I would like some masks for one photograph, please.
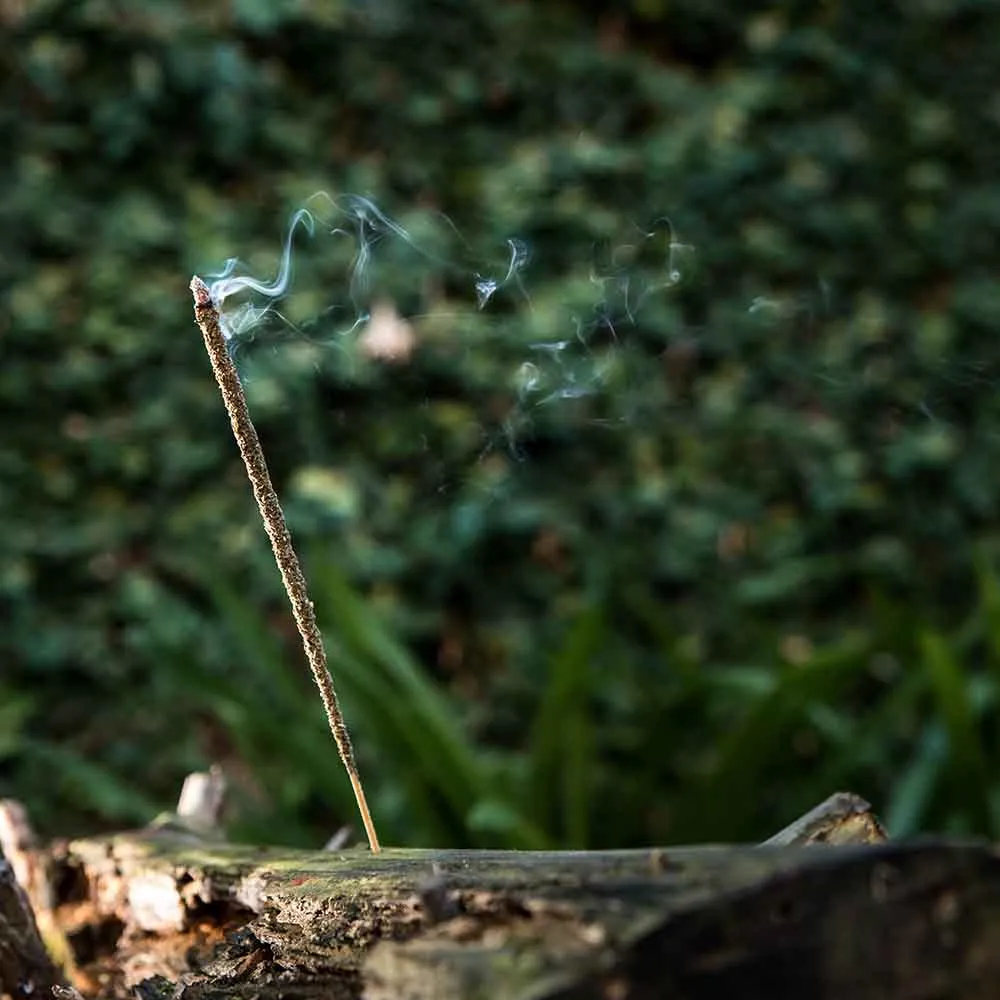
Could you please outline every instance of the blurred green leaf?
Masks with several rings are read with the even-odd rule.
[[[27,721],[30,717],[34,706],[32,698],[15,690],[0,685],[0,760],[11,756],[20,749],[22,739],[24,735]]]
[[[558,842],[566,847],[580,849],[588,847],[591,812],[594,805],[595,739],[592,730],[593,695],[596,684],[594,659],[604,653],[605,625],[599,608],[588,608],[570,625],[561,648],[555,652],[548,665],[548,677],[533,724],[528,753],[531,766],[530,780],[534,815],[552,817],[551,828],[558,831]]]
[[[929,724],[920,736],[908,765],[896,779],[884,811],[884,823],[890,835],[894,837],[912,836],[924,829],[928,810],[937,782],[941,779],[948,762],[948,738],[944,727],[938,724]]]
[[[144,824],[159,813],[158,803],[129,783],[122,781],[111,768],[83,757],[74,751],[50,743],[32,739],[25,742],[33,758],[40,763],[46,775],[46,780],[52,789],[58,790],[79,809],[92,810],[123,826]]]
[[[991,810],[989,770],[976,716],[970,703],[967,677],[944,637],[936,631],[925,629],[919,633],[919,644],[923,663],[929,675],[932,693],[936,696],[950,747],[949,772],[952,791],[965,803],[977,831],[985,835],[994,835],[994,821]]]

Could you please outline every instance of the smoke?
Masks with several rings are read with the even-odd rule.
[[[272,282],[264,282],[247,275],[232,276],[233,272],[239,264],[238,258],[229,258],[223,270],[209,286],[211,298],[217,307],[222,307],[227,298],[249,289],[272,299],[282,297],[288,289],[291,275],[291,256],[292,242],[296,227],[302,224],[311,237],[315,233],[315,219],[305,208],[294,212],[286,237],[277,276]]]
[[[666,215],[643,227],[627,220],[612,231],[606,219],[593,221],[606,230],[599,238],[568,245],[560,260],[545,259],[527,233],[512,234],[484,247],[478,234],[465,235],[446,215],[427,210],[410,212],[403,223],[366,196],[317,192],[290,216],[273,268],[262,271],[232,257],[206,282],[233,355],[248,366],[253,348],[266,350],[268,366],[281,343],[305,346],[297,355],[341,385],[414,394],[414,441],[434,440],[433,410],[463,442],[460,450],[475,467],[490,454],[517,463],[595,434],[664,423],[695,426],[710,411],[714,420],[736,419],[762,397],[818,415],[851,412],[882,390],[884,366],[852,307],[818,276],[816,289],[754,287],[747,277],[742,308],[729,290],[717,312],[706,312],[706,295],[685,293],[695,280],[696,250]],[[960,399],[943,382],[971,385],[995,381],[995,373],[966,364],[938,379],[936,392],[925,392],[918,378],[902,408],[927,426],[947,428]],[[832,322],[842,332],[820,352],[815,348]],[[443,470],[462,460],[455,456],[430,460]],[[712,372],[725,369],[731,375],[717,380]],[[468,422],[460,433],[453,428],[459,418]]]
[[[646,228],[627,223],[618,238],[607,237],[577,248],[578,260],[537,260],[531,242],[522,235],[507,236],[490,251],[477,250],[446,214],[414,211],[405,225],[367,197],[355,194],[333,195],[320,191],[291,215],[274,272],[261,276],[233,257],[207,283],[232,354],[290,337],[335,350],[341,377],[351,378],[365,364],[405,366],[426,341],[455,355],[468,349],[492,374],[490,391],[509,400],[499,409],[494,430],[483,428],[487,452],[500,446],[518,460],[524,456],[522,445],[558,409],[563,420],[595,426],[616,426],[635,418],[641,393],[633,393],[636,402],[615,406],[594,397],[629,398],[628,386],[648,380],[648,365],[670,340],[663,315],[648,317],[649,308],[683,283],[694,249],[680,239],[668,217],[659,218]]]
[[[996,384],[996,367],[987,361],[896,362],[879,331],[887,324],[875,303],[851,298],[817,274],[814,287],[769,286],[750,275],[722,275],[730,284],[715,301],[698,287],[697,250],[667,215],[643,226],[632,221],[582,220],[578,229],[600,235],[559,246],[560,260],[553,260],[523,231],[487,244],[440,213],[414,209],[401,222],[365,195],[316,193],[290,216],[272,267],[251,267],[234,257],[206,281],[232,352],[248,372],[252,349],[267,351],[262,363],[271,367],[281,342],[306,379],[323,367],[323,408],[329,383],[355,390],[353,411],[310,410],[308,420],[358,420],[359,438],[388,442],[396,462],[415,461],[421,468],[406,482],[421,503],[437,504],[439,494],[466,487],[499,500],[511,486],[514,468],[531,459],[533,474],[545,476],[544,457],[555,449],[576,449],[583,476],[616,448],[645,449],[668,426],[679,441],[697,441],[705,428],[758,428],[757,442],[774,433],[772,410],[802,413],[801,433],[832,436],[834,426],[859,440],[900,441],[900,461],[940,459],[968,418],[965,412],[972,391]],[[810,464],[810,489],[852,490],[848,475],[830,471],[826,487]]]
[[[265,320],[273,315],[278,302],[288,296],[293,284],[293,252],[297,230],[302,230],[311,240],[321,235],[342,244],[336,251],[325,246],[316,253],[342,257],[346,245],[349,263],[342,287],[332,290],[334,300],[339,292],[346,300],[332,305],[332,311],[338,314],[349,308],[353,316],[348,332],[369,321],[372,297],[385,297],[375,289],[375,272],[386,243],[409,249],[421,265],[411,270],[436,269],[440,276],[466,272],[479,310],[485,309],[501,290],[514,285],[527,301],[529,297],[520,277],[531,255],[525,242],[512,237],[505,242],[505,264],[503,274],[473,269],[462,259],[472,257],[471,248],[446,216],[437,215],[438,237],[444,232],[460,253],[443,254],[413,237],[407,228],[382,211],[369,197],[351,194],[334,197],[326,192],[317,192],[291,216],[276,273],[272,279],[263,279],[245,271],[240,258],[228,258],[221,271],[209,276],[210,295],[221,314],[225,336],[233,342],[257,333]]]

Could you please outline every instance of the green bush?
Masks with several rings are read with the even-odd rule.
[[[333,656],[386,824],[400,841],[586,844],[758,836],[845,782],[885,806],[895,828],[992,829],[994,736],[982,727],[994,702],[997,398],[993,392],[1000,299],[990,269],[1000,218],[1000,129],[990,75],[999,19],[989,5],[941,2],[883,11],[782,3],[749,15],[735,3],[613,5],[380,3],[147,5],[126,15],[102,2],[36,4],[0,34],[0,234],[3,441],[0,554],[0,777],[50,831],[139,821],[171,798],[184,771],[219,758],[244,777],[243,828],[259,836],[274,811],[303,842],[351,815],[298,652],[191,313],[186,280],[239,255],[243,273],[272,277],[290,214],[308,204],[320,222],[334,217],[316,191],[366,195],[411,235],[408,240],[355,200],[335,224],[295,235],[293,290],[234,344],[274,476],[320,592]],[[355,321],[384,299],[412,320],[419,347],[404,365],[365,360]],[[475,283],[487,276],[501,284],[481,309]],[[528,250],[504,283],[513,247]]]

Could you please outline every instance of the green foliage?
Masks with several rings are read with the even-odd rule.
[[[986,725],[1000,698],[997,672],[966,674],[956,657],[984,652],[996,630],[996,575],[984,573],[981,603],[956,633],[866,628],[814,649],[799,636],[787,636],[783,651],[758,647],[755,658],[703,668],[684,633],[657,621],[661,656],[674,669],[652,690],[635,672],[635,643],[622,643],[594,608],[572,615],[560,648],[540,651],[530,664],[539,677],[520,721],[525,739],[502,749],[472,742],[461,723],[461,705],[436,684],[327,561],[314,576],[317,609],[331,643],[331,666],[348,715],[382,835],[387,842],[431,845],[444,842],[507,848],[592,847],[671,838],[752,839],[766,835],[776,816],[806,809],[823,788],[858,787],[881,800],[890,832],[902,836],[928,828],[997,833],[990,774],[1000,762],[1000,743]],[[232,826],[241,837],[268,839],[275,814],[282,816],[282,840],[305,844],[317,842],[311,808],[318,800],[350,818],[353,800],[305,670],[289,670],[296,643],[277,643],[272,629],[229,585],[208,581],[213,611],[227,626],[219,648],[181,657],[157,656],[181,692],[220,723],[259,785],[239,788]]]
[[[461,3],[156,3],[134,8],[52,1],[11,15],[0,36],[0,252],[3,442],[0,446],[0,778],[50,831],[132,821],[172,799],[183,772],[219,758],[244,775],[241,823],[310,843],[351,811],[300,657],[191,313],[186,281],[237,254],[255,276],[274,275],[284,222],[318,190],[366,194],[408,229],[414,242],[366,228],[367,271],[351,282],[361,216],[344,219],[349,237],[296,235],[294,292],[237,343],[255,419],[315,584],[336,671],[386,830],[411,843],[601,844],[762,835],[838,785],[869,794],[899,832],[934,827],[989,831],[995,822],[996,735],[987,724],[1000,674],[1000,591],[996,582],[998,292],[989,265],[1000,225],[1000,130],[991,78],[998,18],[990,5],[944,2],[882,10],[785,2],[748,15],[740,4]],[[385,299],[411,319],[419,345],[405,365],[365,359],[354,320]],[[531,254],[484,308],[476,308],[476,276],[504,277],[514,238]]]

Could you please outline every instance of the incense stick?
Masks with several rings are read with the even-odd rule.
[[[288,530],[280,502],[271,480],[256,430],[252,421],[236,367],[228,351],[218,311],[204,282],[195,275],[190,286],[194,299],[196,321],[202,333],[215,377],[271,544],[310,668],[321,696],[330,729],[350,780],[372,853],[379,853],[380,847],[355,760],[352,742],[342,713],[328,666],[323,642],[306,582]]]

